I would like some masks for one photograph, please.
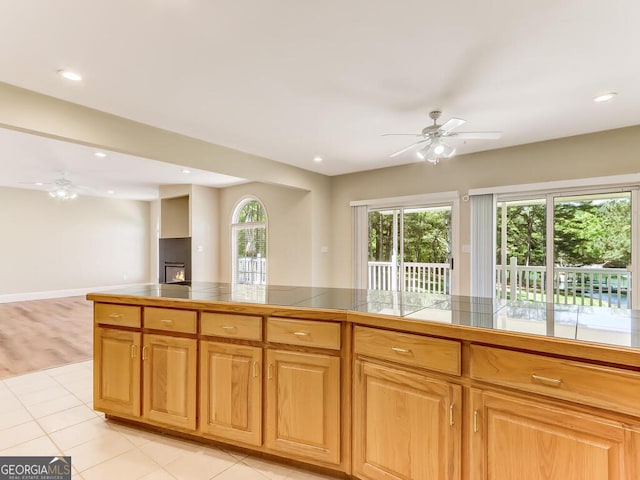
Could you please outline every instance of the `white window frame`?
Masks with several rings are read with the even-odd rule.
[[[460,260],[458,256],[460,244],[460,199],[458,190],[431,194],[424,194],[354,201],[350,202],[353,212],[353,218],[354,244],[353,249],[354,269],[353,288],[366,288],[367,282],[368,242],[368,214],[370,210],[388,209],[398,209],[414,207],[434,207],[451,206],[451,253],[454,267],[451,271],[450,284],[450,295],[459,295],[459,282]],[[362,210],[366,207],[366,213]]]
[[[547,234],[546,255],[547,263],[555,257],[553,235],[548,234],[554,230],[554,203],[556,197],[596,194],[605,194],[619,192],[631,192],[631,263],[628,268],[631,278],[630,305],[638,305],[640,301],[640,280],[638,276],[640,271],[640,221],[639,217],[640,207],[640,175],[620,175],[622,176],[602,177],[572,181],[564,181],[505,187],[495,187],[495,203],[522,200],[530,200],[538,198],[545,198],[546,204],[546,224]],[[553,285],[554,268],[546,268],[546,279],[547,285]],[[488,193],[491,189],[482,189],[470,190],[470,194]],[[547,296],[547,303],[553,303],[553,296]],[[494,257],[497,245],[494,241]],[[495,263],[492,274],[495,279]]]
[[[269,254],[268,215],[264,203],[258,198],[254,196],[244,196],[237,202],[232,214],[230,225],[232,263],[231,276],[231,281],[232,285],[237,285],[237,269],[236,265],[237,253],[237,231],[243,229],[262,227],[265,229],[266,252],[265,263],[265,285],[268,285],[268,274],[269,270],[268,265]],[[265,222],[239,222],[239,217],[240,213],[245,206],[252,201],[258,202],[261,206],[265,216]]]

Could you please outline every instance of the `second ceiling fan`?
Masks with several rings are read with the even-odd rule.
[[[459,140],[476,139],[499,139],[502,132],[452,132],[467,121],[457,118],[452,118],[440,126],[437,122],[442,112],[438,110],[434,110],[429,113],[430,118],[433,120],[433,124],[424,128],[421,133],[415,134],[383,134],[383,136],[406,135],[421,137],[418,141],[411,144],[389,155],[394,157],[399,155],[414,148],[421,147],[417,152],[417,156],[436,165],[441,158],[449,158],[455,154],[455,147],[444,141],[446,139]]]

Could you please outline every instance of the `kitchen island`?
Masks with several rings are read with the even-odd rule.
[[[153,284],[87,295],[94,303],[94,408],[116,418],[202,440],[231,445],[254,453],[362,479],[626,479],[640,478],[640,311],[522,302],[500,302],[482,298],[328,288],[242,285],[196,282],[185,285]]]

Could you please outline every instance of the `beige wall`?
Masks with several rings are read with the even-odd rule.
[[[451,191],[458,191],[461,197],[471,189],[608,176],[624,174],[635,174],[640,172],[640,126],[627,128],[460,156],[442,162],[436,166],[423,162],[417,162],[402,166],[333,177],[332,182],[333,203],[332,208],[332,284],[337,287],[351,286],[351,265],[353,257],[351,249],[340,248],[344,245],[351,245],[352,237],[350,201]],[[470,217],[469,202],[460,201],[460,248],[454,255],[459,269],[461,294],[469,294],[469,268],[470,254],[461,252],[463,245],[470,245]]]
[[[312,205],[310,192],[302,190],[257,183],[251,183],[222,189],[220,193],[220,253],[220,281],[231,282],[231,237],[230,226],[234,209],[239,201],[249,196],[255,197],[262,202],[267,214],[268,230],[267,246],[268,270],[268,283],[275,285],[294,285],[311,286],[314,268],[311,252],[313,242],[312,235]]]
[[[220,222],[218,216],[220,191],[214,188],[192,185],[190,196],[190,216],[192,243],[192,281],[218,281],[219,260],[218,255],[219,250]]]
[[[305,213],[301,212],[298,204],[296,214],[304,218],[303,222],[311,233],[304,234],[305,250],[304,273],[298,271],[284,274],[283,265],[278,266],[271,281],[288,283],[295,279],[304,280],[304,284],[326,285],[330,284],[331,266],[330,253],[322,253],[322,246],[328,247],[331,241],[331,183],[329,177],[278,162],[153,127],[2,83],[0,83],[0,126],[45,136],[143,157],[244,178],[261,183],[265,192],[276,192],[283,187],[308,194]],[[297,249],[301,243],[296,235],[290,236],[279,234],[280,230],[275,230],[274,239],[281,238],[284,243],[273,243],[274,248],[285,250]],[[222,282],[229,278],[227,271],[221,270],[218,277]],[[226,260],[222,257],[220,268],[224,269]],[[227,252],[222,244],[219,249],[225,256]],[[228,242],[223,231],[220,237]],[[282,231],[286,232],[291,229],[285,226]]]
[[[97,287],[145,282],[149,282],[149,242],[150,202],[121,200],[84,196],[69,202],[56,201],[43,192],[22,189],[0,188],[0,245],[2,272],[0,276],[0,295],[30,292],[39,292]]]
[[[455,157],[436,166],[419,162],[391,168],[334,177],[327,177],[277,162],[134,122],[8,85],[0,83],[0,126],[155,159],[246,178],[255,182],[221,190],[218,199],[219,244],[212,243],[212,258],[219,260],[210,275],[219,281],[228,281],[231,275],[229,222],[233,208],[242,195],[254,195],[264,202],[269,216],[269,283],[346,287],[352,284],[352,248],[351,201],[458,190],[461,196],[476,188],[635,173],[640,172],[640,126]],[[461,293],[468,293],[469,253],[462,253],[462,247],[470,244],[469,203],[460,201],[460,248],[454,253],[461,278]],[[145,222],[153,229],[153,218]],[[153,245],[147,250],[153,259]],[[40,236],[46,230],[31,233]]]

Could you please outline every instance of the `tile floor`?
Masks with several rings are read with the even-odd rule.
[[[192,480],[214,479],[219,480],[328,480],[333,478],[287,467],[232,451],[228,451],[125,426],[106,420],[103,414],[92,410],[92,361],[86,361],[0,380],[0,456],[34,455],[38,456],[61,455],[71,456],[74,480],[132,480],[136,479],[153,480],[177,479]]]

